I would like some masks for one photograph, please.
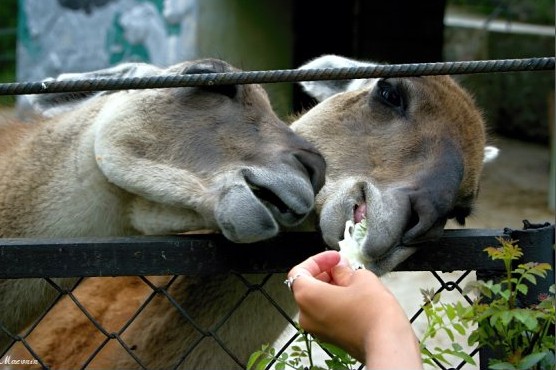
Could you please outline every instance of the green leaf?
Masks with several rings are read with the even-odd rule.
[[[261,351],[256,351],[249,357],[248,362],[246,368],[249,369],[247,370],[252,369],[253,366],[257,361],[263,354],[263,352]]]
[[[455,338],[454,335],[450,329],[445,327],[444,329],[443,327],[444,332],[445,332],[452,342],[456,339]]]
[[[454,323],[453,326],[453,327],[461,336],[465,335],[466,331],[463,325],[462,325],[458,323]]]
[[[473,358],[466,353],[460,350],[456,351],[454,351],[450,353],[450,354],[463,360],[467,363],[471,365],[475,366],[476,364]]]
[[[532,331],[536,329],[538,325],[538,322],[534,312],[526,309],[516,309],[512,311],[514,318],[524,324],[527,328],[527,329]]]
[[[328,369],[341,370],[349,370],[349,368],[344,364],[338,361],[336,360],[338,359],[328,359],[330,360],[325,360],[325,364],[327,365]],[[311,370],[312,370],[317,368],[311,368]]]
[[[541,270],[545,272],[548,271],[552,270],[552,266],[548,263],[544,262],[545,263],[539,263],[535,266],[535,270]]]
[[[526,273],[522,275],[524,279],[528,280],[531,284],[536,285],[537,283],[536,277],[534,275]]]
[[[517,365],[517,369],[521,370],[525,370],[533,368],[533,366],[540,362],[546,355],[546,353],[533,353],[531,354],[526,356],[521,359],[521,360]]]
[[[256,370],[262,370],[266,369],[268,365],[269,365],[272,360],[272,358],[270,358],[264,357],[266,358],[261,358],[257,364]]]
[[[489,366],[488,368],[492,370],[516,370],[516,367],[510,363],[504,362],[498,362],[500,363],[493,364],[489,364]]]
[[[555,368],[556,362],[556,358],[554,350],[554,338],[552,338],[552,340],[551,345],[546,348],[551,348],[550,350],[546,350],[544,353],[546,354],[545,358],[541,361],[541,368]]]
[[[446,314],[449,320],[451,321],[455,318],[456,314],[455,309],[450,305],[444,305],[443,307]]]
[[[501,290],[499,293],[500,297],[501,297],[506,301],[508,301],[510,298],[511,294],[510,290]]]
[[[331,353],[332,355],[341,357],[345,358],[350,356],[342,349],[329,343],[322,342],[318,342],[319,346],[325,350]]]
[[[442,352],[438,352],[433,355],[434,359],[435,359],[438,361],[449,365],[451,363],[444,357],[443,353],[444,351],[441,349],[437,347],[436,346],[435,351],[442,351]]]
[[[501,284],[493,284],[490,286],[490,290],[495,294],[499,294],[502,290],[502,288]]]
[[[516,286],[516,289],[521,293],[524,295],[526,295],[528,291],[528,286],[527,286],[524,284],[520,284]]]
[[[436,365],[434,361],[430,358],[423,358],[423,364],[424,364],[436,367]]]
[[[496,325],[500,319],[500,314],[498,313],[492,314],[489,320],[489,323],[491,327],[496,327]]]
[[[503,311],[500,313],[500,317],[502,325],[507,326],[512,319],[513,317],[512,311]]]
[[[470,336],[468,338],[468,345],[470,346],[474,345],[474,344],[479,342],[480,338],[480,333],[477,329],[476,331],[472,332]]]

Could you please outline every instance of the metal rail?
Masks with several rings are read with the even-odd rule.
[[[249,244],[234,244],[218,234],[205,235],[147,236],[108,238],[33,239],[0,239],[0,278],[68,277],[77,276],[173,275],[193,274],[197,275],[232,272],[240,273],[285,272],[304,259],[327,248],[318,232],[288,232],[270,240]],[[491,261],[483,250],[488,246],[499,246],[497,238],[504,237],[522,239],[520,246],[526,251],[524,260],[540,262],[547,260],[553,264],[554,225],[546,224],[539,228],[521,231],[480,229],[464,229],[446,230],[444,236],[437,241],[419,245],[418,251],[395,270],[404,271],[503,270],[503,266],[496,261]],[[531,241],[530,235],[536,236]]]
[[[297,69],[196,74],[170,76],[94,79],[8,83],[0,84],[0,95],[12,95],[115,90],[219,85],[224,84],[239,84],[292,82],[322,80],[338,80],[360,78],[385,77],[399,77],[443,75],[470,74],[500,72],[537,71],[555,70],[555,57],[542,57],[536,58],[491,60],[404,64],[380,65],[361,67],[313,69]]]

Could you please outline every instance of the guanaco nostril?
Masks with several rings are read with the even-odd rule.
[[[314,193],[317,194],[320,190],[324,184],[325,176],[325,172],[326,166],[324,158],[318,153],[313,152],[305,150],[300,150],[295,153],[294,156],[301,164],[305,170],[306,173],[309,178],[313,188]]]
[[[418,214],[412,207],[411,211],[410,216],[407,222],[406,226],[404,230],[404,234],[413,229],[418,225],[420,219]]]
[[[421,203],[420,205],[424,209],[419,209],[412,204],[412,208],[402,239],[402,244],[410,245],[438,239],[442,235],[447,219],[445,216],[440,216],[437,211],[433,208],[431,204],[425,202],[425,204]]]
[[[424,196],[422,192],[418,191],[409,194],[411,211],[407,220],[402,239],[403,244],[410,244],[422,241],[424,239],[430,239],[428,236],[438,222],[445,218],[440,215],[432,202]],[[437,232],[435,231],[430,234],[437,234]],[[443,224],[446,222],[439,222]]]

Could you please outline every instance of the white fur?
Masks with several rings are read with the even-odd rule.
[[[484,163],[492,162],[493,161],[497,158],[499,154],[499,150],[497,147],[491,146],[485,146],[485,152],[484,159]]]

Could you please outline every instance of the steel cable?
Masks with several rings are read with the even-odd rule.
[[[82,92],[116,90],[180,87],[207,86],[233,84],[268,83],[327,80],[339,80],[361,78],[388,77],[400,77],[442,75],[473,74],[482,73],[532,71],[554,70],[555,64],[555,57],[542,57],[538,58],[514,59],[426,63],[379,65],[360,67],[312,69],[297,69],[216,73],[145,77],[92,79],[11,83],[0,83],[0,95],[15,95],[72,92]]]

